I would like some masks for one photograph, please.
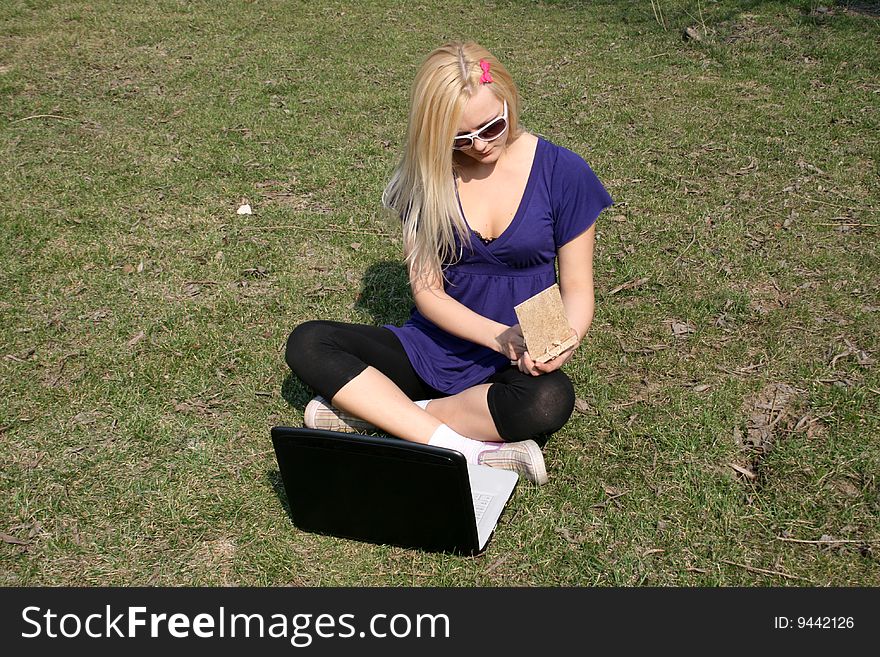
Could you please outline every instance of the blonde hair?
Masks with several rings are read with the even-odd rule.
[[[455,260],[455,234],[464,245],[469,243],[468,230],[456,196],[452,145],[467,101],[480,89],[480,59],[490,63],[492,82],[487,85],[499,99],[507,101],[510,136],[518,135],[519,94],[509,72],[488,50],[473,42],[453,42],[442,46],[428,55],[417,74],[411,90],[408,130],[402,155],[383,193],[383,204],[402,218],[406,261],[412,279],[434,280],[442,274],[443,266]]]

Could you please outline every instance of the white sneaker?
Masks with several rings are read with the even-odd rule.
[[[334,407],[324,398],[316,395],[307,405],[304,411],[304,423],[306,427],[348,433],[357,433],[365,431],[379,431],[374,425]]]
[[[504,443],[501,447],[483,450],[478,457],[479,464],[497,468],[515,471],[533,483],[542,485],[549,481],[541,449],[533,439],[524,441]]]

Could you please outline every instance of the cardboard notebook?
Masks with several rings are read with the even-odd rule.
[[[533,361],[544,363],[559,355],[577,344],[578,339],[571,329],[566,316],[558,284],[555,284],[514,307],[523,333],[527,349]]]

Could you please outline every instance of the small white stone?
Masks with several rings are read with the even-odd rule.
[[[237,215],[252,215],[252,210],[250,204],[242,204],[237,210]]]

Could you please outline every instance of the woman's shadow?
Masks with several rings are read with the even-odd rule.
[[[356,299],[355,308],[370,313],[372,324],[378,326],[386,324],[401,325],[408,319],[413,303],[406,267],[402,262],[389,260],[377,262],[371,265],[364,274],[361,290]],[[302,413],[315,394],[295,376],[289,373],[282,384],[281,397]]]

